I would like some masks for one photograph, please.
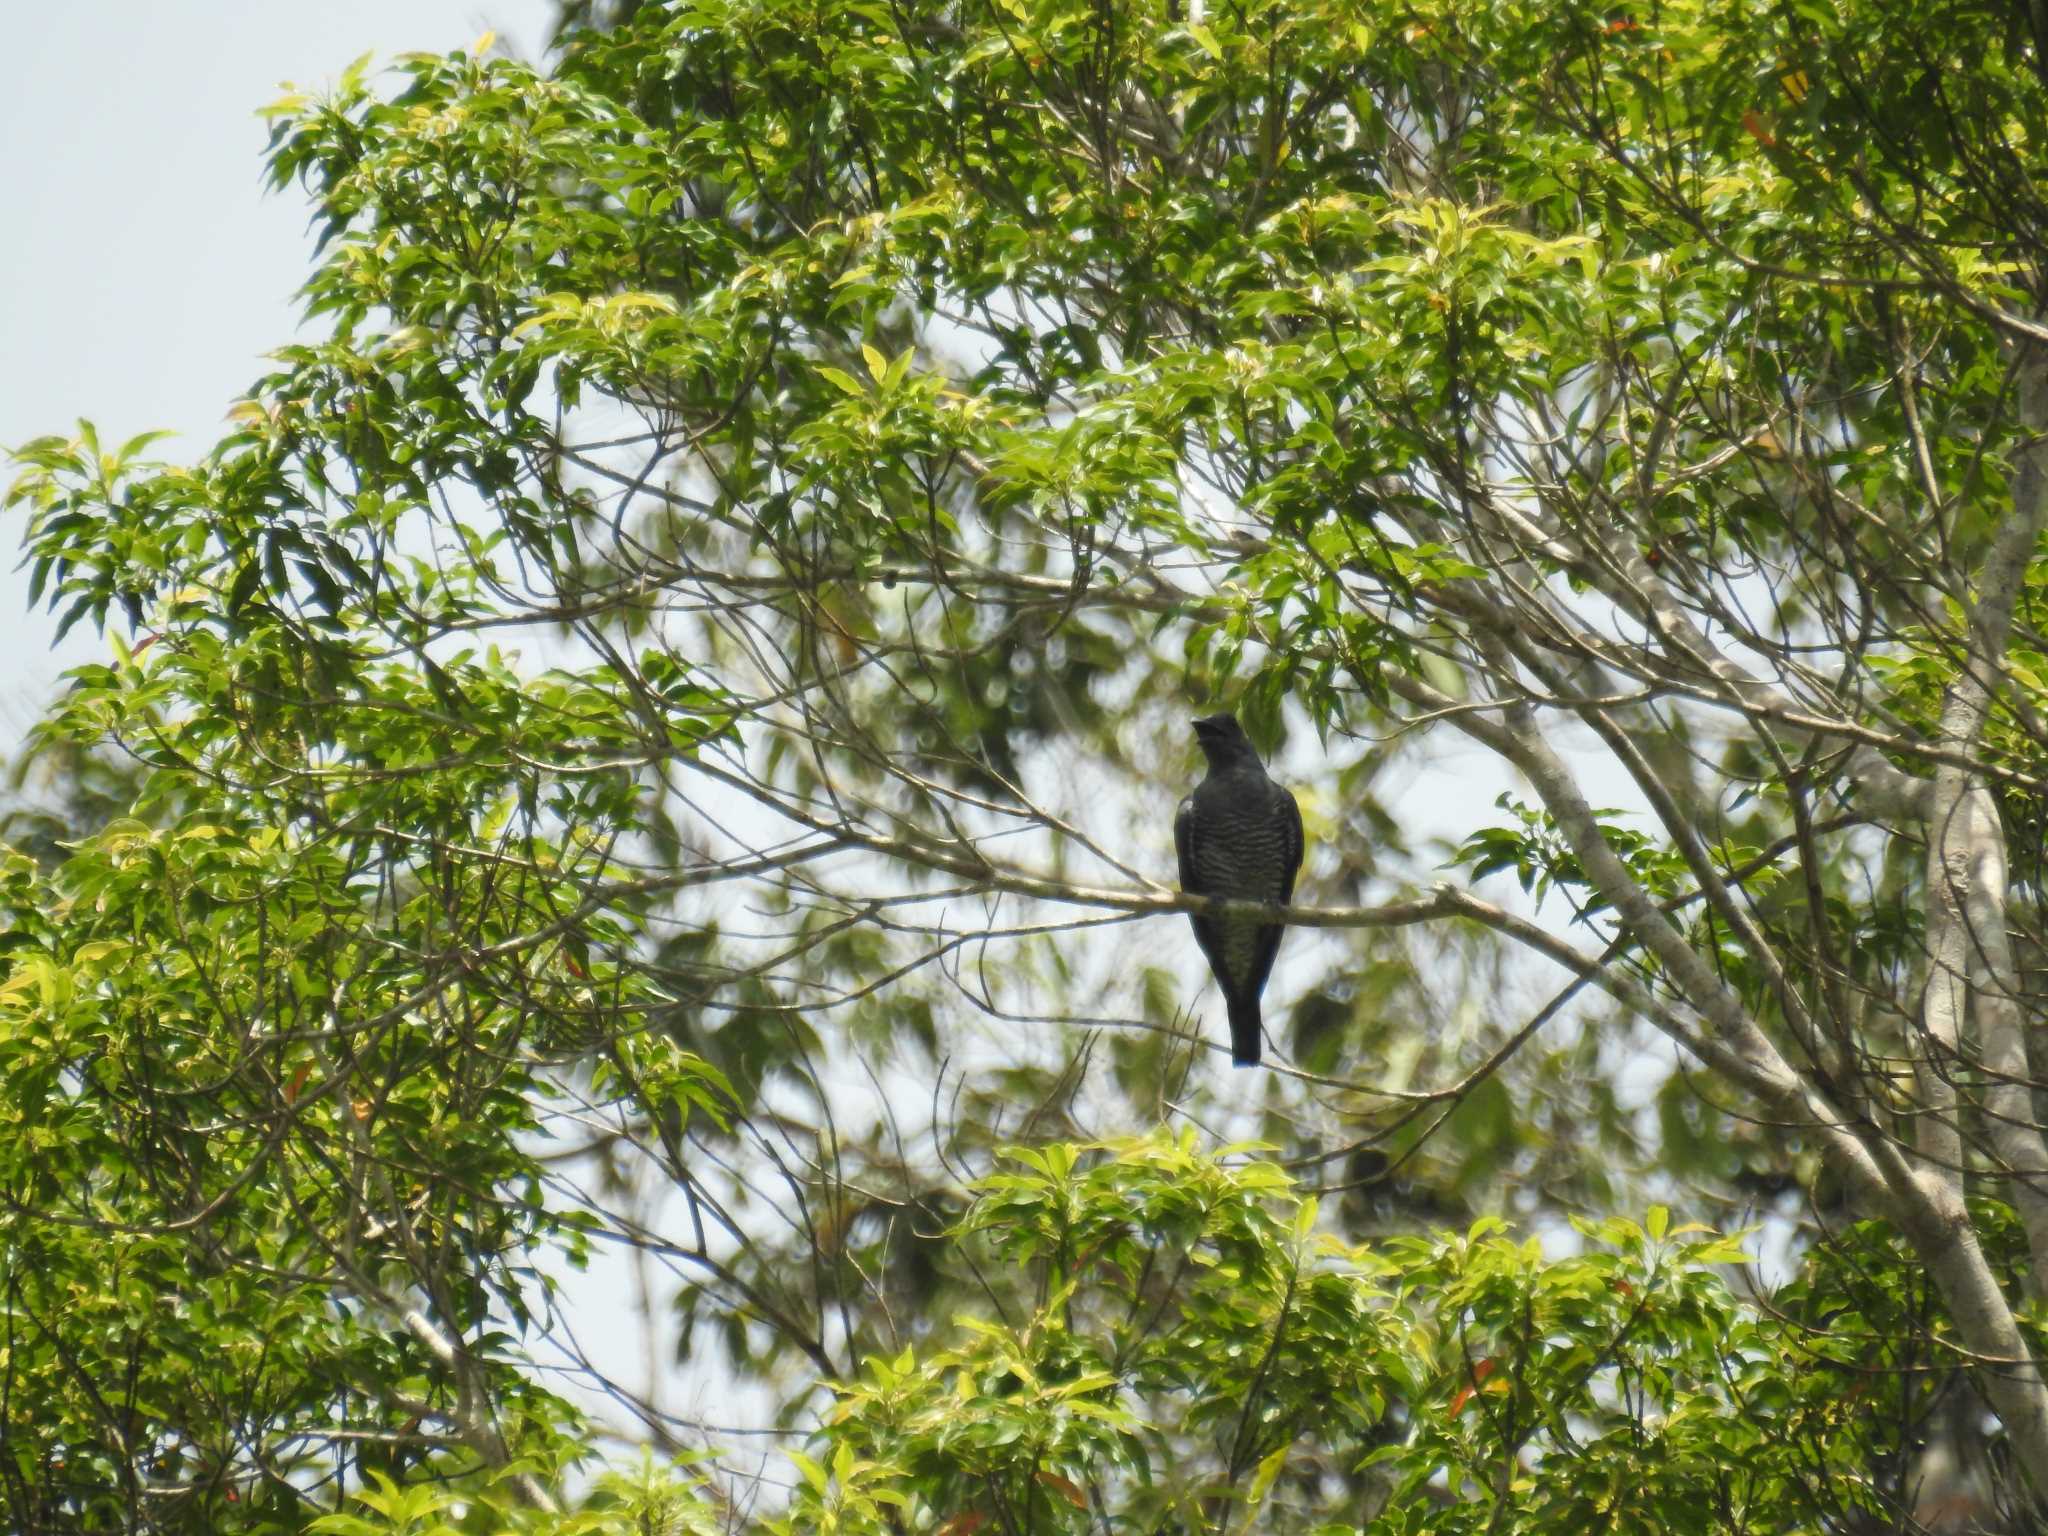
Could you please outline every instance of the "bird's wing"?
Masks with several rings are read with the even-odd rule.
[[[1298,804],[1290,791],[1275,784],[1274,812],[1282,827],[1285,867],[1277,899],[1280,905],[1289,904],[1304,854],[1304,832]],[[1255,999],[1262,990],[1274,963],[1285,924],[1264,924],[1257,930],[1250,968],[1245,978],[1244,992]]]
[[[1191,795],[1181,801],[1175,817],[1175,838],[1181,889],[1186,892],[1204,894],[1198,888],[1195,864],[1195,841],[1196,835],[1193,799]],[[1203,914],[1190,914],[1191,925],[1199,946],[1221,985],[1227,989],[1227,967],[1221,944],[1221,933],[1214,918]]]
[[[1298,804],[1293,794],[1284,788],[1276,786],[1278,790],[1279,809],[1284,829],[1288,840],[1286,857],[1287,869],[1282,885],[1280,901],[1283,905],[1290,903],[1295,882],[1304,859],[1305,843],[1303,824]]]

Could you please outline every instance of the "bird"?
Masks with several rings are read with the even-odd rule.
[[[1287,905],[1304,855],[1304,834],[1298,805],[1290,792],[1269,777],[1251,741],[1233,715],[1227,713],[1194,719],[1193,728],[1208,765],[1204,780],[1178,804],[1174,835],[1182,890],[1193,895]],[[1284,925],[1257,917],[1206,912],[1190,914],[1195,936],[1215,976],[1226,1003],[1234,1065],[1258,1065],[1262,1041],[1260,996],[1271,970]]]

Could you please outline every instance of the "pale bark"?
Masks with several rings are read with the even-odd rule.
[[[1885,814],[1917,814],[1925,805],[1927,785],[1885,760],[1881,746],[1911,752],[1918,742],[1871,730],[1854,720],[1825,714],[1796,699],[1782,687],[1745,669],[1716,644],[1674,598],[1668,586],[1620,532],[1634,524],[1626,517],[1608,519],[1612,536],[1596,543],[1546,531],[1504,499],[1488,497],[1484,510],[1519,547],[1520,557],[1539,555],[1579,570],[1608,601],[1646,622],[1679,672],[1658,668],[1654,678],[1708,703],[1738,711],[1761,728],[1771,723],[1841,738],[1851,746],[1844,772],[1868,806]],[[1631,675],[1652,678],[1641,657],[1562,610],[1541,587],[1530,585],[1523,592],[1523,606],[1569,637],[1573,647]],[[1643,487],[1646,506],[1661,492],[1657,486]]]
[[[1957,1076],[1971,1073],[1972,1053],[1987,1079],[1978,1096],[1986,1138],[2007,1178],[2009,1194],[2029,1240],[2032,1294],[2048,1295],[2048,1148],[2033,1112],[2024,1017],[2007,923],[2008,859],[1998,806],[1982,775],[1949,760],[1934,775],[1927,819],[1927,940],[1929,969],[1922,1013],[1925,1055],[1918,1068],[1923,1149],[1933,1162],[1960,1168],[1965,1150]],[[2015,368],[2021,429],[2034,435],[2015,454],[2012,513],[2000,527],[1978,573],[1957,675],[1944,700],[1938,744],[1962,760],[1980,748],[2003,667],[2015,603],[2048,516],[2048,393],[2048,349],[2028,345]]]
[[[1831,1055],[1775,950],[1718,874],[1686,818],[1619,724],[1551,676],[1539,652],[1577,652],[1615,665],[1615,642],[1593,634],[1512,556],[1484,558],[1507,587],[1497,608],[1478,593],[1461,593],[1450,603],[1472,624],[1507,727],[1482,736],[1527,775],[1596,886],[1705,1022],[1721,1055],[1741,1063],[1730,1075],[1785,1117],[1803,1121],[1869,1213],[1889,1218],[1911,1241],[1940,1289],[2030,1482],[2048,1495],[2048,1390],[1966,1211],[1964,1179],[1973,1144],[1992,1151],[2030,1243],[2032,1294],[2048,1295],[2048,1147],[2033,1109],[2025,1019],[2007,919],[2008,853],[1982,749],[2017,599],[2048,515],[2048,349],[2021,342],[2015,381],[2023,439],[2013,469],[2013,507],[1976,574],[1958,668],[1937,733],[1907,748],[1936,768],[1932,780],[1911,778],[1885,759],[1861,722],[1831,721],[1736,663],[1705,634],[1617,521],[1612,540],[1590,535],[1591,548],[1489,502],[1509,540],[1572,564],[1612,601],[1647,621],[1667,661],[1660,667],[1621,657],[1622,672],[1740,710],[1766,740],[1774,722],[1857,741],[1837,782],[1853,786],[1859,804],[1926,825],[1928,967],[1915,1110],[1916,1158],[1828,1084]],[[1614,855],[1564,763],[1544,741],[1520,686],[1521,668],[1533,668],[1544,701],[1584,717],[1630,771],[1701,883],[1702,893],[1770,980],[1791,1031],[1820,1072],[1793,1067]],[[1512,625],[1507,645],[1489,636]]]
[[[1625,927],[1654,955],[1706,1024],[1712,1049],[1699,1054],[1738,1063],[1730,1075],[1782,1117],[1802,1124],[1869,1213],[1889,1218],[1907,1236],[1936,1281],[1990,1402],[2008,1431],[2017,1459],[2038,1492],[2048,1492],[2048,1391],[1974,1229],[1955,1173],[1941,1167],[1910,1167],[1888,1131],[1833,1104],[1817,1084],[1788,1064],[1746,1009],[1656,905],[1607,843],[1594,812],[1525,703],[1508,704],[1506,731],[1492,733],[1499,749],[1521,769],[1565,834],[1595,887],[1611,902]]]

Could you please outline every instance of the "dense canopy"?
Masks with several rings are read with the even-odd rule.
[[[2048,1491],[2041,789],[2047,784],[2048,20],[2023,3],[1224,4],[1152,0],[699,0],[567,7],[546,68],[477,50],[367,65],[268,107],[274,184],[315,211],[305,327],[191,463],[79,431],[19,445],[10,503],[39,602],[108,633],[113,659],[75,671],[23,760],[0,866],[0,1497],[14,1530],[1562,1531],[2023,1529]],[[1238,1074],[1174,881],[1170,809],[1198,772],[1189,719],[1233,709],[1303,804],[1309,851],[1265,1007],[1273,1067]]]

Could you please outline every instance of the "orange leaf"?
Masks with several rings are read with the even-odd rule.
[[[286,1087],[284,1093],[285,1102],[289,1105],[295,1103],[307,1080],[311,1070],[311,1062],[301,1064]]]
[[[1045,1469],[1041,1469],[1036,1474],[1037,1480],[1063,1495],[1074,1507],[1085,1511],[1088,1506],[1086,1496],[1080,1488],[1065,1477]]]
[[[1471,1384],[1460,1388],[1451,1401],[1446,1417],[1457,1418],[1480,1385],[1492,1375],[1497,1367],[1497,1361],[1491,1357],[1485,1357],[1471,1364]]]
[[[969,1536],[987,1522],[989,1517],[986,1513],[969,1510],[951,1517],[937,1529],[934,1536]]]
[[[1741,125],[1765,148],[1774,148],[1778,145],[1776,139],[1770,132],[1757,112],[1752,110],[1744,112]]]

